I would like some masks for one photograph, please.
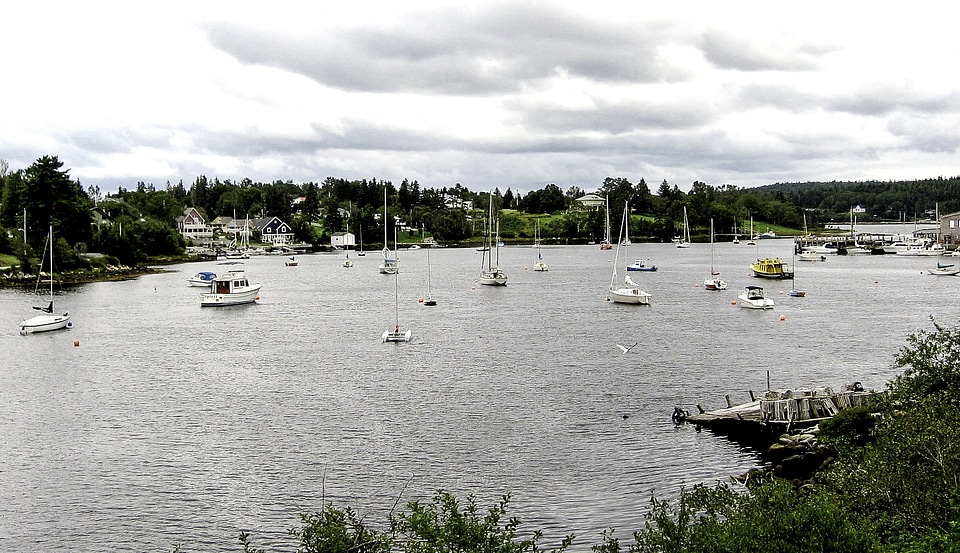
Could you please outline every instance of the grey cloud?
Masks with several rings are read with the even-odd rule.
[[[720,68],[744,71],[787,71],[792,72],[813,70],[817,68],[817,58],[829,49],[822,46],[803,44],[798,45],[786,44],[778,45],[760,44],[743,37],[724,31],[712,30],[704,33],[700,38],[699,45],[707,61]]]
[[[669,25],[654,22],[632,27],[594,22],[545,4],[517,5],[506,4],[477,11],[449,10],[411,16],[388,27],[338,28],[323,35],[291,36],[223,23],[211,23],[205,27],[211,44],[244,63],[272,66],[301,74],[327,86],[354,91],[401,91],[456,95],[516,92],[526,82],[547,78],[562,70],[574,76],[603,81],[648,82],[664,78],[669,70],[656,63],[656,45],[673,31]]]

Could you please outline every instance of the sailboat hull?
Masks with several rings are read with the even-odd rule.
[[[629,287],[619,288],[611,287],[609,290],[612,301],[618,303],[631,304],[650,305],[651,294],[634,287]]]
[[[507,276],[501,271],[497,269],[490,271],[483,271],[481,272],[478,280],[480,284],[494,286],[505,286],[507,283]]]
[[[412,336],[412,330],[409,329],[405,331],[384,331],[382,338],[382,343],[395,342],[409,342]]]
[[[70,316],[65,313],[62,315],[38,315],[22,322],[19,327],[21,335],[45,332],[59,330],[66,328],[70,325]]]

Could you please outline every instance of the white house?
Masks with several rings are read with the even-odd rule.
[[[356,243],[355,236],[353,233],[345,232],[336,232],[331,235],[331,246],[337,249],[355,249]]]

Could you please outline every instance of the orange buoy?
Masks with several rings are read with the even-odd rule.
[[[74,340],[73,344],[76,348],[77,347],[80,345],[80,341],[78,340]]]
[[[418,303],[423,303],[424,301],[425,300],[421,297],[422,298],[418,298]]]
[[[784,321],[786,320],[786,316],[782,314],[781,314],[779,318],[780,321]]]
[[[737,300],[731,300],[730,303],[732,305],[737,305]]]

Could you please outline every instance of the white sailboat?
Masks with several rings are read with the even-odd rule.
[[[684,206],[684,220],[683,224],[682,235],[676,242],[676,247],[681,248],[690,248],[690,234],[689,225],[686,206]]]
[[[540,246],[541,242],[539,231],[539,219],[535,219],[535,243],[537,250],[537,261],[534,263],[533,268],[534,271],[544,272],[548,271],[548,266],[543,260]]]
[[[623,225],[621,223],[621,234],[614,260],[613,269],[609,290],[613,302],[620,303],[649,305],[652,295],[640,289],[638,284],[631,279],[629,275],[625,273],[623,284],[618,284],[618,273],[620,245],[622,242],[622,237],[623,229],[626,223],[627,212],[625,209]]]
[[[384,185],[384,212],[383,216],[384,234],[384,246],[381,253],[382,253],[384,259],[378,267],[379,272],[382,274],[395,274],[399,272],[399,262],[395,255],[394,259],[390,257],[390,251],[388,247],[387,220],[387,189]],[[395,237],[395,247],[396,245],[396,235]]]
[[[704,281],[704,288],[707,290],[719,291],[727,289],[727,283],[720,278],[720,272],[715,269],[714,262],[714,256],[715,252],[714,243],[714,235],[713,220],[711,217],[710,228],[711,250],[711,263],[710,274]]]
[[[739,235],[737,231],[737,225],[736,218],[734,218],[734,224],[733,231],[734,237],[732,243],[734,244],[738,244],[740,243],[740,239]]]
[[[365,253],[363,249],[362,227],[360,227],[358,231],[359,233],[359,251],[355,254],[358,256],[365,256]]]
[[[499,259],[499,250],[500,244],[498,232],[495,241],[493,235],[493,225],[492,194],[490,194],[489,218],[486,248],[481,257],[481,269],[478,280],[480,284],[486,285],[505,286],[507,282],[507,275],[498,267]],[[496,252],[496,264],[493,260],[494,248]],[[484,260],[486,264],[484,267]]]
[[[606,199],[605,214],[605,235],[603,240],[600,244],[600,250],[608,250],[612,249],[609,211],[609,198],[607,195]]]
[[[412,336],[412,329],[401,330],[399,323],[399,270],[391,274],[395,274],[395,326],[393,330],[388,330],[384,331],[381,337],[382,343],[393,342],[409,342]],[[398,250],[395,250],[395,259],[398,259]],[[395,238],[394,242],[396,248],[396,228],[395,231]]]
[[[58,330],[71,326],[69,312],[55,314],[53,283],[54,278],[53,261],[53,228],[51,224],[48,237],[50,270],[49,274],[49,302],[48,307],[36,306],[32,308],[43,313],[20,322],[19,331],[21,335]],[[37,287],[39,288],[43,262],[41,257],[41,266],[38,274]]]
[[[430,248],[426,248],[427,252],[427,293],[426,297],[423,302],[424,305],[429,306],[437,306],[437,301],[432,295],[432,286],[431,288],[432,280],[431,275]]]
[[[751,213],[750,220],[750,235],[748,240],[747,245],[756,245],[753,226],[753,220],[752,215]]]

